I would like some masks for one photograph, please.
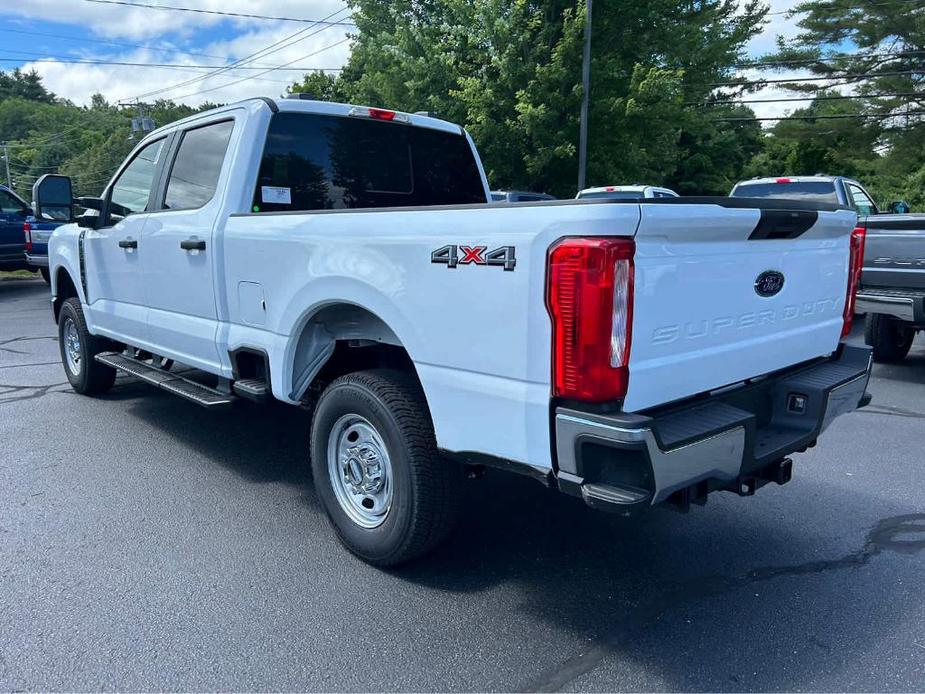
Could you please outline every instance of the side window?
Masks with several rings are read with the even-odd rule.
[[[134,158],[113,183],[110,196],[109,224],[117,223],[126,216],[146,211],[154,181],[157,164],[163,148],[164,140],[162,139],[151,143],[138,152]]]
[[[22,203],[12,195],[6,191],[0,190],[0,212],[11,214],[17,213],[26,209]]]
[[[858,186],[849,184],[848,189],[853,201],[853,204],[860,216],[867,216],[876,213],[876,207],[868,195],[861,189]]]
[[[164,205],[166,209],[193,209],[200,208],[211,200],[215,193],[234,123],[233,121],[223,121],[189,130],[183,133],[182,139],[169,176]]]

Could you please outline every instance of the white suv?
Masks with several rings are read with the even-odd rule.
[[[671,189],[653,186],[636,184],[623,186],[607,186],[584,189],[577,194],[576,199],[602,199],[635,200],[662,198],[674,198],[680,196]]]

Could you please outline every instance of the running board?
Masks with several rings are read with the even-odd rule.
[[[181,376],[115,352],[106,352],[95,355],[96,361],[133,376],[143,381],[209,409],[220,409],[228,407],[237,399],[235,395],[222,392]]]

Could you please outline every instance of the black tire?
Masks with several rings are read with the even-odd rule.
[[[902,361],[910,351],[915,335],[915,329],[890,316],[879,314],[868,313],[865,322],[865,343],[873,348],[873,360],[879,363],[896,363]]]
[[[76,392],[84,395],[103,394],[111,388],[115,380],[116,374],[115,370],[94,360],[95,355],[113,348],[112,343],[105,338],[91,335],[88,330],[79,299],[72,297],[63,302],[58,318],[59,344],[62,362],[69,383]],[[76,329],[77,345],[72,344],[68,335],[71,324]],[[79,359],[69,360],[68,351],[72,345]]]
[[[429,411],[419,385],[404,372],[389,370],[371,370],[352,373],[336,379],[323,392],[317,404],[312,422],[311,441],[312,470],[317,493],[340,540],[349,550],[368,563],[378,566],[395,566],[420,556],[436,546],[452,529],[457,514],[461,466],[438,455]],[[338,440],[334,428],[350,417],[362,418],[375,429],[385,447],[391,470],[391,502],[378,527],[364,527],[348,515],[347,507],[338,498],[330,472],[328,457],[329,442]]]
[[[48,268],[42,267],[40,271],[41,276],[45,283],[50,285],[50,273]]]

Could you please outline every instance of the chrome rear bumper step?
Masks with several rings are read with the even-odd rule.
[[[96,361],[133,376],[143,381],[209,409],[221,409],[231,406],[237,398],[235,395],[221,392],[180,375],[169,372],[123,354],[112,352],[96,354]]]

